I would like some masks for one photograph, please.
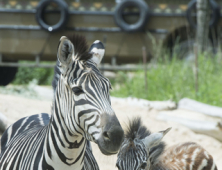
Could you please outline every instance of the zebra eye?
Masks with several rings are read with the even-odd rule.
[[[147,165],[146,161],[145,163],[144,161],[141,166],[141,169],[145,169]]]
[[[76,94],[74,95],[79,95],[84,92],[83,91],[80,87],[75,87],[73,89],[72,87],[72,91]]]

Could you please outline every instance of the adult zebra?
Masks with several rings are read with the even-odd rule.
[[[56,87],[54,96],[51,119],[48,114],[39,114],[23,118],[14,123],[6,130],[1,139],[0,170],[65,170],[82,169],[84,162],[84,156],[87,140],[94,141],[99,147],[103,154],[108,155],[117,153],[122,142],[123,138],[123,131],[119,122],[111,106],[109,90],[111,88],[109,80],[102,75],[99,71],[98,66],[105,52],[104,47],[100,41],[95,41],[90,48],[90,53],[88,53],[88,47],[84,37],[75,35],[70,40],[66,37],[61,37],[58,48],[57,56],[58,58],[57,67],[59,74],[56,74],[53,83]]]
[[[92,149],[91,144],[89,140],[87,140],[86,148],[84,158],[84,165],[82,170],[99,170],[99,167],[95,158],[92,152]],[[53,93],[55,94],[57,87],[58,78],[59,78],[61,73],[59,67],[58,68],[59,63],[57,63],[54,70],[54,78],[52,84],[53,89]],[[91,48],[93,47],[92,45]],[[102,48],[104,48],[103,46]]]

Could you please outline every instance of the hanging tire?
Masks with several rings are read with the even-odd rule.
[[[125,0],[118,4],[115,10],[114,17],[114,19],[117,25],[124,31],[129,32],[133,32],[142,31],[144,28],[147,22],[149,13],[148,12],[148,7],[146,3],[142,0]],[[133,6],[138,8],[140,12],[140,14],[139,18],[137,22],[133,24],[130,24],[125,21],[123,17],[124,8],[129,7],[129,6]]]
[[[209,22],[209,27],[215,27],[217,24],[220,18],[220,11],[219,6],[214,0],[210,0],[209,2],[213,12]],[[196,29],[197,28],[197,24],[195,22],[192,18],[192,10],[197,7],[196,6],[197,0],[193,0],[188,3],[188,7],[186,12],[186,16],[189,23],[192,27]]]
[[[18,68],[16,67],[5,67],[1,66],[0,69],[0,74],[1,72],[0,77],[0,86],[4,86],[8,85],[11,81],[13,81],[14,78],[17,72]]]
[[[52,32],[60,30],[65,26],[68,20],[69,14],[68,10],[68,6],[66,2],[62,0],[44,0],[40,1],[37,7],[36,12],[36,19],[38,23],[41,27],[42,28],[47,31]],[[60,10],[61,14],[60,20],[54,25],[48,25],[44,20],[44,15],[46,7],[52,2],[58,5]]]

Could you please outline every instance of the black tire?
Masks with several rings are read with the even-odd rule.
[[[209,2],[213,12],[209,22],[209,27],[215,27],[217,25],[220,18],[220,11],[219,6],[214,0],[210,0]],[[193,0],[188,3],[188,7],[186,12],[186,16],[188,21],[191,26],[195,29],[197,28],[197,26],[195,22],[192,18],[192,10],[197,7],[196,6],[197,0]]]
[[[36,12],[36,19],[38,23],[43,29],[48,31],[51,32],[57,31],[62,29],[66,24],[68,20],[69,14],[68,10],[68,6],[66,2],[62,0],[44,0],[40,1],[37,7]],[[47,6],[52,2],[57,4],[59,7],[61,12],[61,16],[59,22],[54,25],[49,25],[46,23],[45,23],[43,15]]]
[[[146,3],[142,0],[125,0],[118,4],[115,10],[114,17],[114,19],[117,25],[124,31],[129,32],[133,32],[142,31],[144,28],[147,22],[149,15],[148,11],[148,7]],[[139,20],[136,23],[132,24],[128,24],[123,18],[123,12],[124,8],[128,7],[131,6],[137,6],[135,7],[139,8],[140,12]]]
[[[1,72],[0,77],[0,86],[5,86],[9,84],[14,78],[17,72],[18,68],[16,67],[5,67],[1,66],[0,69],[0,74]]]

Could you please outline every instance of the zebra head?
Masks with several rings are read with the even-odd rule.
[[[146,127],[141,125],[141,118],[137,118],[130,122],[128,129],[126,133],[126,136],[118,154],[117,159],[116,165],[119,170],[144,170],[142,169],[150,170],[151,165],[155,160],[162,152],[165,146],[161,141],[164,136],[170,129],[169,127],[167,130],[156,133],[152,133],[152,135],[146,128]]]
[[[58,48],[57,57],[58,57],[57,68],[58,75],[53,78],[54,89],[59,95],[61,108],[65,123],[69,131],[73,135],[86,137],[86,139],[97,143],[102,153],[108,155],[117,153],[123,140],[124,133],[120,124],[111,105],[110,96],[109,91],[111,87],[109,80],[102,75],[99,70],[98,67],[104,55],[105,51],[103,44],[98,40],[93,43],[88,52],[88,47],[85,38],[82,36],[75,35],[70,38],[64,37],[66,36],[61,37]]]

